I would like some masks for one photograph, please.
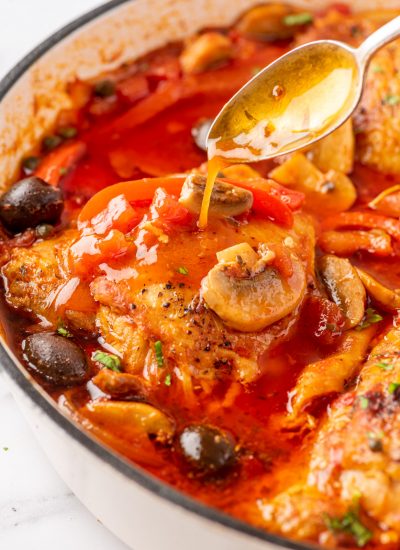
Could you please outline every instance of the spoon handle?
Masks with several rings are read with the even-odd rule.
[[[367,38],[357,50],[357,56],[361,64],[367,64],[373,54],[385,45],[397,38],[400,37],[400,16],[398,16],[380,28]]]

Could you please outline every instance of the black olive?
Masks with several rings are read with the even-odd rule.
[[[200,472],[207,474],[219,473],[233,465],[236,458],[235,445],[235,441],[232,435],[227,432],[211,426],[198,424],[200,425],[191,425],[185,428],[180,435],[179,440],[179,444],[184,457],[191,467]]]
[[[20,232],[28,228],[36,227],[37,225],[45,223],[53,224],[58,222],[64,206],[61,190],[50,185],[41,179],[36,177],[29,177],[16,183],[5,193],[0,197],[0,220],[6,228],[14,232]]]
[[[89,371],[89,367],[84,353],[79,346],[70,340],[61,336],[51,333],[37,333],[29,336],[24,340],[23,345],[24,357],[28,362],[31,369],[36,373],[45,381],[55,386],[70,386],[82,383],[88,379]]]

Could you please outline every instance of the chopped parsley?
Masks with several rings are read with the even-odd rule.
[[[61,167],[59,171],[59,174],[62,176],[66,175],[68,172],[68,168],[66,167]]]
[[[387,362],[383,361],[380,362],[375,364],[377,367],[384,371],[390,371],[394,369],[393,365]]]
[[[364,526],[359,517],[358,507],[351,507],[347,513],[340,517],[331,516],[325,513],[324,517],[325,523],[329,530],[335,533],[346,533],[352,536],[355,540],[358,547],[363,547],[372,539],[372,532]]]
[[[167,374],[165,378],[164,383],[167,386],[171,386],[171,382],[172,382],[171,378],[171,374]]]
[[[399,104],[400,102],[400,95],[398,95],[388,94],[384,97],[383,102],[385,105],[394,106]]]
[[[160,340],[157,340],[154,345],[156,358],[158,366],[159,367],[163,367],[164,364],[164,360],[162,348],[162,344]]]
[[[361,409],[365,410],[368,409],[369,404],[369,400],[368,398],[364,396],[360,396],[359,401]]]
[[[311,13],[307,12],[302,12],[304,13],[292,14],[287,16],[283,18],[283,21],[284,25],[288,26],[303,25],[308,24],[313,22],[313,17]]]
[[[3,451],[7,452],[8,450],[9,452],[9,447],[4,446],[3,449]]]
[[[59,334],[59,335],[67,338],[71,338],[72,336],[72,335],[68,330],[67,328],[61,325],[57,329],[57,334]]]
[[[372,68],[372,72],[375,73],[382,73],[384,72],[383,68],[379,65],[374,65]]]
[[[372,308],[367,308],[367,309],[365,313],[364,318],[362,321],[355,329],[359,331],[369,327],[370,325],[375,324],[383,320],[383,317]]]
[[[400,387],[400,383],[396,383],[392,382],[389,385],[388,390],[390,394],[394,394],[399,387]]]
[[[182,275],[187,276],[189,272],[187,268],[183,266],[180,266],[177,270],[178,273]]]
[[[121,372],[120,368],[121,362],[118,356],[105,352],[98,350],[92,353],[92,360],[102,364],[106,368],[115,372]]]

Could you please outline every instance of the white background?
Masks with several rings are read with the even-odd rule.
[[[0,373],[0,550],[127,550],[126,546],[121,543],[112,535],[92,516],[83,507],[59,478],[37,444],[6,387]],[[50,34],[79,15],[100,4],[101,0],[0,0],[0,78],[30,50]]]

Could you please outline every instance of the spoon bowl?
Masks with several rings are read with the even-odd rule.
[[[268,159],[307,147],[331,133],[349,118],[359,103],[363,89],[367,66],[372,55],[381,47],[400,35],[400,15],[374,33],[357,49],[338,41],[328,40],[315,41],[301,46],[284,55],[262,70],[240,89],[223,108],[212,124],[207,137],[208,159],[218,158],[229,163],[240,162],[251,162]]]

